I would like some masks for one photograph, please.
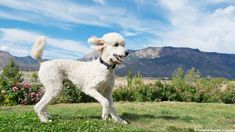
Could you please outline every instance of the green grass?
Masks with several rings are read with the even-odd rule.
[[[113,123],[110,119],[106,122],[102,121],[100,116],[101,112],[100,105],[96,103],[78,104],[62,104],[52,105],[49,107],[49,111],[51,114],[54,121],[51,123],[40,123],[36,115],[33,111],[32,106],[22,106],[4,107],[0,107],[0,131],[92,131],[108,131],[106,132],[115,131],[181,131],[193,131],[194,128],[201,129],[235,129],[235,105],[217,104],[182,103],[174,102],[151,102],[144,103],[138,102],[118,102],[120,103],[115,103],[118,113],[124,118],[128,120],[132,124],[124,125]]]

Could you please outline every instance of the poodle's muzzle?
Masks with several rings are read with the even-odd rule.
[[[120,55],[114,54],[112,55],[116,58],[117,62],[118,63],[120,63],[118,64],[122,63],[124,58],[128,56],[129,52],[127,51],[126,50],[125,55]]]

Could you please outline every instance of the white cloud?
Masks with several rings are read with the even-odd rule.
[[[123,31],[122,34],[128,37],[135,36],[139,33],[137,32],[127,31]]]
[[[28,0],[24,1],[12,0],[7,1],[3,0],[0,0],[0,5],[13,9],[10,11],[2,10],[2,12],[0,8],[0,17],[7,19],[17,20],[22,21],[44,25],[57,26],[61,28],[69,28],[75,25],[80,24],[97,26],[104,27],[114,28],[118,28],[128,36],[129,35],[133,36],[143,32],[148,32],[158,28],[160,24],[158,20],[150,20],[138,18],[134,12],[131,12],[127,9],[122,7],[112,6],[100,6],[96,4],[92,5],[85,5],[77,3],[70,1],[65,1],[59,0],[55,3],[54,1],[32,1]],[[94,0],[94,1],[104,5],[107,1],[106,0]]]
[[[3,45],[0,45],[0,50],[9,52],[10,53],[15,56],[25,56],[29,55],[29,50],[26,49],[19,46],[15,46],[12,44],[7,43]]]
[[[169,46],[184,47],[198,48],[201,50],[205,51],[229,53],[235,53],[235,45],[234,47],[235,39],[235,6],[230,5],[224,8],[220,8],[213,11],[206,11],[200,7],[204,4],[203,3],[196,5],[192,1],[188,0],[180,0],[176,2],[163,0],[161,2],[163,6],[167,9],[169,14],[168,18],[172,25],[167,32],[161,32],[156,35],[162,39],[156,40],[152,40],[151,45],[157,46],[171,45]]]
[[[34,41],[38,35],[37,33],[27,31],[13,28],[0,28],[0,34],[1,32],[0,39],[1,37],[1,42],[16,43],[17,46],[17,42],[20,43],[29,43]]]
[[[7,51],[9,50],[9,46],[1,45],[0,46],[0,50]]]
[[[179,0],[175,1],[169,0],[161,0],[160,3],[169,11],[169,15],[168,17],[172,25],[181,26],[186,26],[183,24],[187,24],[194,23],[200,16],[201,18],[201,14],[199,10],[193,5],[191,4],[193,3],[188,0]]]
[[[89,7],[77,5],[69,1],[57,1],[56,3],[53,1],[24,1],[10,0],[8,1],[0,0],[0,5],[13,9],[12,11],[2,11],[1,15],[2,14],[8,14],[0,16],[4,18],[19,20],[34,23],[46,24],[57,25],[64,25],[61,23],[70,24],[88,24],[92,25],[105,26],[99,21],[94,21],[95,19],[99,20],[99,16],[95,14],[98,13],[103,10],[102,9],[98,9],[95,7]],[[90,9],[96,9],[96,11]],[[86,17],[89,16],[91,17]]]
[[[145,0],[135,0],[135,5],[139,10],[137,12],[129,10],[125,7],[120,7],[111,5],[108,5],[107,0],[94,0],[92,1],[100,4],[86,5],[77,2],[57,0],[56,2],[52,1],[33,1],[27,0],[23,1],[11,0],[0,0],[0,5],[12,9],[10,10],[0,10],[0,18],[10,19],[40,24],[58,26],[62,28],[70,27],[74,25],[81,24],[112,28],[119,31],[125,35],[127,39],[137,37],[134,41],[130,39],[133,47],[143,48],[149,45],[154,46],[164,46],[169,45],[179,47],[185,47],[198,48],[204,51],[215,51],[229,53],[235,53],[234,39],[235,33],[235,17],[234,0],[200,0],[196,1],[192,0],[153,0],[149,1]],[[82,52],[80,47],[74,48],[77,44],[75,41],[65,40],[61,40],[57,38],[49,38],[50,45],[62,49],[66,50],[64,43],[69,43],[68,50],[71,51],[77,51]],[[170,23],[164,24],[159,22],[159,20],[149,17],[149,19],[144,16],[139,17],[137,13],[143,9],[155,11],[157,16],[161,13],[160,19],[163,18]],[[221,6],[217,4],[223,4]]]
[[[19,56],[25,56],[30,54],[31,47],[35,40],[38,36],[43,35],[40,33],[32,32],[19,29],[9,28],[0,28],[0,49],[3,50],[8,51],[13,54]],[[72,40],[63,39],[51,37],[47,37],[47,45],[58,49],[59,52],[54,52],[53,55],[47,51],[49,49],[45,49],[48,54],[44,54],[45,58],[50,58],[50,56],[53,56],[57,58],[64,58],[65,56],[69,56],[69,58],[74,58],[78,56],[82,57],[81,56],[89,52],[90,50],[89,48],[83,45],[79,42]],[[73,53],[71,56],[71,52]]]
[[[229,5],[231,6],[227,6],[227,7],[223,9],[221,8],[216,10],[214,14],[215,15],[234,15],[235,13],[235,6]]]
[[[126,17],[126,10],[121,8],[116,7],[100,6],[95,5],[89,6],[81,5],[83,4],[74,3],[71,1],[62,1],[58,0],[56,3],[53,1],[25,1],[11,0],[7,1],[3,0],[0,0],[0,5],[13,9],[10,11],[0,10],[0,17],[8,19],[12,19],[34,23],[38,23],[46,25],[46,24],[60,26],[63,28],[65,24],[66,25],[81,24],[98,26],[107,27],[120,26],[120,28],[126,29],[126,28],[134,30],[139,30],[143,29],[141,24],[138,19],[136,19],[134,15],[130,15]],[[104,4],[106,0],[97,0],[95,1]],[[128,23],[132,23],[131,25]]]
[[[69,51],[76,52],[80,53],[85,54],[89,52],[89,49],[86,47],[80,44],[76,41],[63,39],[55,38],[49,38],[51,37],[47,38],[49,44],[55,47]]]

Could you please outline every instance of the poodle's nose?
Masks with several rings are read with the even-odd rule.
[[[127,50],[125,53],[125,56],[128,56],[129,52]]]

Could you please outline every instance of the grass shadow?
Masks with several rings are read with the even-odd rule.
[[[95,116],[97,115],[91,116],[92,115],[88,116],[67,116],[59,115],[55,114],[57,115],[53,114],[55,115],[51,115],[51,119],[54,120],[77,120],[92,119],[101,119],[101,117],[99,116]]]
[[[130,122],[131,121],[135,121],[143,119],[154,119],[158,120],[156,119],[171,120],[176,120],[180,121],[178,120],[185,122],[192,122],[190,121],[194,120],[194,118],[190,116],[185,115],[187,116],[168,115],[161,115],[157,116],[152,114],[142,114],[128,113],[124,113],[120,116],[124,119]]]
[[[163,115],[155,117],[158,119],[171,120],[177,120],[181,118],[179,116],[167,115]]]
[[[156,119],[172,120],[182,121],[188,123],[189,123],[194,120],[196,119],[191,116],[186,115],[184,116],[170,115],[160,115],[162,116],[157,116]]]
[[[128,122],[136,121],[144,119],[145,120],[154,119],[158,120],[157,119],[169,120],[167,121],[174,120],[178,120],[178,121],[180,120],[184,122],[188,122],[188,123],[192,121],[193,119],[194,121],[194,118],[190,116],[184,116],[180,117],[182,116],[172,115],[164,115],[156,116],[152,114],[143,114],[127,113],[123,113],[121,116],[121,118],[125,119]],[[51,117],[52,120],[90,120],[88,119],[95,120],[93,119],[98,120],[102,120],[101,116],[97,115],[80,116],[71,116],[63,115],[53,114]]]
[[[142,119],[146,118],[144,119],[151,119],[155,118],[155,116],[151,114],[142,114],[128,113],[123,113],[121,116],[122,118],[127,120],[130,121],[134,121]]]

